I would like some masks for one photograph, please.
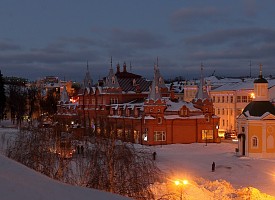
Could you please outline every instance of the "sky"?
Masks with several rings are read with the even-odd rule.
[[[161,73],[165,79],[181,76],[187,79],[198,78],[200,74],[200,64],[204,65],[204,75],[231,76],[257,76],[259,72],[259,65],[263,64],[263,76],[275,75],[275,25],[274,21],[275,15],[274,8],[275,4],[274,0],[233,0],[229,1],[211,0],[199,0],[195,1],[179,0],[92,0],[83,0],[79,1],[71,0],[23,0],[2,0],[0,4],[0,70],[4,76],[16,76],[34,80],[48,76],[57,76],[63,80],[83,81],[88,62],[89,70],[94,82],[107,75],[112,63],[114,70],[118,63],[122,66],[125,61],[128,70],[152,80],[154,64],[158,64]]]

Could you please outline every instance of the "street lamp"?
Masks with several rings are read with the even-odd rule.
[[[180,200],[184,199],[183,198],[183,191],[184,187],[183,189],[184,185],[185,185],[189,184],[188,180],[184,179],[185,180],[176,180],[174,181],[175,185],[180,187]]]

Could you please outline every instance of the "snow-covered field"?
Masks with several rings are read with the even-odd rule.
[[[186,199],[270,199],[275,199],[275,160],[259,159],[253,159],[235,156],[235,149],[238,144],[230,143],[221,143],[219,144],[208,144],[206,147],[205,144],[180,144],[159,146],[150,148],[157,153],[156,160],[158,167],[163,171],[169,174],[167,182],[154,185],[156,192],[160,197],[164,195],[171,194],[174,199],[180,199],[181,195]],[[40,199],[42,200],[51,199],[123,199],[123,197],[85,188],[70,186],[53,180],[1,155],[0,156],[0,199],[6,200],[21,199]],[[0,133],[1,141],[6,140],[13,137],[15,129],[9,128],[0,128]],[[173,181],[182,179],[187,179],[189,184],[182,186],[176,186]],[[211,171],[212,162],[216,162],[216,168],[215,173]],[[0,143],[0,150],[4,150],[3,144]]]
[[[169,179],[171,183],[177,179],[187,179],[192,184],[184,186],[187,198],[188,199],[197,199],[199,194],[206,195],[210,192],[213,192],[206,197],[203,198],[226,199],[225,196],[229,199],[236,197],[242,193],[247,193],[255,197],[250,199],[275,199],[275,160],[259,159],[253,159],[242,157],[236,157],[235,150],[238,144],[231,143],[207,144],[186,144],[165,145],[151,148],[157,152],[157,163],[160,169],[170,174],[171,175]],[[274,196],[270,198],[263,194],[259,195],[259,191],[253,188],[256,188],[262,192]],[[212,173],[212,164],[214,161],[216,165],[216,170]],[[223,196],[223,198],[217,198]],[[206,181],[208,180],[213,182]]]

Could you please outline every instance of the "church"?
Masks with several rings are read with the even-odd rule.
[[[238,155],[243,156],[259,158],[275,158],[275,107],[270,101],[268,93],[268,82],[262,75],[262,66],[260,66],[260,74],[258,78],[254,82],[254,88],[255,98],[244,109],[241,115],[237,118],[238,130]]]

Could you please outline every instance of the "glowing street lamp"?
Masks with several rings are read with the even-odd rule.
[[[175,185],[180,187],[180,200],[184,199],[183,198],[183,189],[184,185],[187,185],[189,183],[188,180],[184,179],[185,180],[176,180],[174,181]]]

